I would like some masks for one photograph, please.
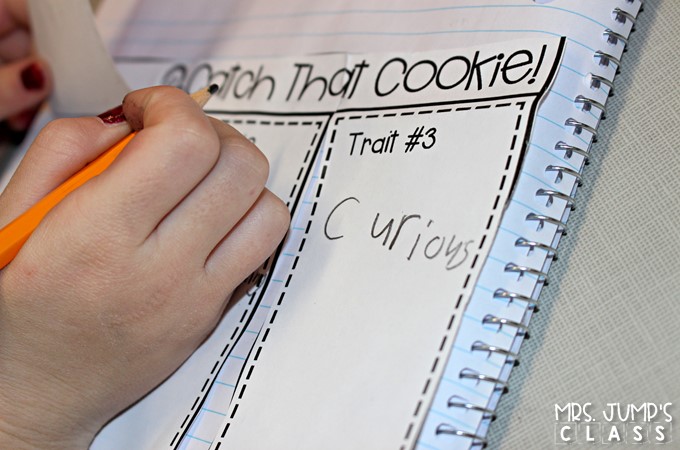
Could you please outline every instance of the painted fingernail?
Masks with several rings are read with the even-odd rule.
[[[32,91],[37,90],[42,90],[45,84],[45,75],[42,69],[39,64],[34,62],[29,65],[21,71],[20,75],[22,83],[26,90]]]
[[[105,123],[108,124],[116,124],[124,122],[126,119],[124,114],[122,105],[120,105],[107,111],[97,116]]]

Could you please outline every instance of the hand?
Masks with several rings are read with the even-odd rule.
[[[209,334],[219,320],[231,291],[272,253],[286,232],[290,218],[286,206],[263,186],[268,176],[268,161],[253,144],[225,123],[207,117],[187,95],[174,88],[162,87],[133,92],[127,96],[122,107],[128,122],[109,126],[97,118],[63,119],[51,123],[37,138],[0,200],[0,226],[4,225],[130,131],[129,124],[142,129],[108,170],[74,192],[50,212],[14,259],[0,274],[0,448],[86,448],[98,431],[108,420],[152,389],[173,372]]]
[[[28,127],[35,113],[35,109],[46,97],[51,89],[51,81],[50,74],[45,62],[37,58],[30,56],[32,43],[30,34],[27,8],[25,0],[0,0],[0,121],[6,119],[10,127],[16,130],[23,130]]]

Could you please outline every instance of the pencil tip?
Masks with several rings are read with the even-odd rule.
[[[219,85],[217,84],[212,84],[208,87],[208,91],[211,95],[215,93],[219,90]]]

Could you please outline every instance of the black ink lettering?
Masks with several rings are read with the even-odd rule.
[[[482,61],[478,61],[479,56],[480,52],[476,51],[471,65],[470,74],[468,81],[465,87],[466,92],[470,87],[474,77],[476,77],[477,85],[477,90],[481,90],[483,88],[482,73],[482,66],[496,59],[496,56],[493,56]]]
[[[433,61],[429,60],[422,60],[413,65],[406,73],[404,79],[404,87],[407,92],[418,92],[426,88],[432,81],[436,77],[437,73],[437,65]],[[409,85],[409,81],[412,71],[422,65],[426,65],[431,67],[432,73],[428,80],[419,87],[413,87]]]
[[[424,249],[424,256],[429,259],[433,259],[438,256],[442,249],[443,249],[444,241],[441,237],[437,236],[435,236],[427,243]],[[433,243],[438,242],[436,241],[441,241],[438,248],[436,250],[433,254],[428,254],[428,250]]]
[[[443,62],[437,74],[436,80],[436,84],[439,88],[444,90],[453,89],[464,81],[467,77],[469,73],[470,69],[470,61],[466,58],[462,56],[454,56]],[[455,61],[460,61],[465,64],[465,69],[463,75],[456,81],[450,84],[446,85],[442,83],[441,78],[445,68],[450,63]]]
[[[389,249],[392,250],[400,234],[403,227],[409,220],[416,219],[420,219],[421,217],[422,216],[415,214],[413,214],[409,215],[403,215],[400,223],[390,244]]]
[[[446,265],[446,270],[451,270],[459,266],[463,261],[452,265],[453,261],[458,253],[461,249],[463,245],[463,242],[458,242],[455,246],[453,245],[456,241],[456,235],[454,234],[451,239],[445,251],[445,256],[449,258]]]
[[[386,245],[390,235],[393,223],[394,223],[394,218],[390,219],[386,226],[377,234],[375,234],[376,226],[379,219],[380,213],[376,213],[376,215],[371,228],[371,237],[376,239],[380,237],[384,233],[386,233],[382,245],[384,246]]]
[[[354,83],[349,94],[348,98],[352,98],[357,86],[362,73],[365,68],[369,67],[369,64],[366,63],[366,60],[362,60],[362,62],[360,63],[355,65],[355,70],[358,69],[358,70],[354,79]]]
[[[531,68],[526,69],[522,75],[514,79],[509,77],[509,72],[516,69],[529,65],[533,62],[533,55],[527,50],[519,50],[508,57],[501,71],[502,78],[505,83],[512,85],[520,82],[526,78],[531,71]],[[513,60],[517,60],[519,58],[519,62],[513,62]]]
[[[416,249],[421,237],[421,236],[420,232],[417,236],[416,241],[415,241],[410,253],[409,254],[407,258],[407,260],[409,260],[410,261]]]
[[[350,149],[350,156],[352,156],[355,148],[356,140],[358,136],[361,136],[365,133],[361,132],[358,132],[354,133],[350,133],[350,136],[353,136],[352,145]],[[362,147],[362,154],[363,152],[363,145]]]
[[[504,58],[504,54],[500,53],[497,57],[498,60],[495,66],[493,74],[491,80],[489,84],[489,87],[493,87],[494,84],[498,74],[502,59]]]
[[[246,70],[240,74],[234,83],[233,94],[235,99],[240,99],[246,96],[250,91],[250,85],[243,92],[239,92],[239,87],[241,84],[241,82],[244,78],[249,77],[251,81],[254,81],[255,77],[253,72],[250,70]]]
[[[294,79],[292,84],[286,97],[286,101],[290,101],[290,99],[293,93],[299,77],[301,69],[305,66],[309,67],[308,63],[307,65],[303,64],[297,64],[293,65],[297,68]]]
[[[192,69],[185,82],[183,89],[187,92],[192,92],[200,88],[214,83],[219,85],[220,89],[216,95],[224,97],[229,88],[229,83],[240,69],[240,66],[236,66],[232,67],[229,73],[223,71],[213,72],[213,69],[211,65],[207,63],[203,63]]]
[[[395,62],[400,63],[402,67],[402,75],[406,72],[407,64],[405,60],[401,58],[393,58],[386,62],[377,74],[375,83],[374,88],[376,95],[381,97],[389,95],[393,92],[399,87],[399,83],[394,84],[392,88],[387,91],[380,90],[379,85],[384,70],[391,64]]]
[[[408,254],[407,260],[411,260],[412,257],[416,249],[422,235],[422,233],[419,233],[409,255]],[[432,225],[433,221],[431,218],[426,226],[428,228]]]
[[[276,84],[274,78],[268,75],[263,77],[262,74],[264,67],[261,65],[249,90],[248,97],[250,100],[253,96],[255,91],[259,87],[262,82],[268,82],[270,87],[269,92],[266,98],[269,102],[274,93]]]
[[[533,84],[539,71],[544,58],[547,47],[546,45],[542,45],[541,52],[535,69],[530,80],[528,80],[528,84]]]
[[[328,91],[332,96],[336,96],[342,94],[343,98],[346,93],[352,81],[353,70],[344,68],[339,70],[331,77],[330,82],[328,86]],[[347,77],[342,83],[339,89],[336,91],[333,90],[334,83],[335,84],[338,77],[343,75],[347,75]]]
[[[430,149],[431,148],[435,145],[436,141],[436,137],[435,136],[436,132],[436,128],[430,128],[425,134],[429,139],[430,137],[430,143],[426,145],[425,141],[421,143],[422,148],[426,149]]]
[[[316,83],[321,83],[322,88],[318,98],[320,102],[323,98],[329,85],[326,79],[322,77],[317,77],[313,78],[311,77],[314,67],[312,64],[302,63],[295,63],[294,65],[297,69],[295,77],[286,99],[288,101],[295,90],[299,76],[302,70],[306,68],[306,73],[305,80],[297,98],[299,102],[309,87]]]
[[[172,67],[163,75],[162,79],[161,84],[166,85],[173,86],[181,89],[184,84],[188,71],[187,67],[183,64],[177,64]]]
[[[327,239],[332,240],[336,240],[344,237],[344,235],[330,236],[328,230],[328,226],[332,216],[340,206],[347,202],[351,200],[360,203],[360,201],[355,197],[348,197],[339,202],[331,211],[328,216],[325,223],[324,228],[324,234]]]
[[[393,151],[396,140],[396,139],[399,135],[398,131],[396,130],[392,131],[389,136],[388,141],[388,143],[391,138],[391,143],[389,146],[389,153],[392,153]]]

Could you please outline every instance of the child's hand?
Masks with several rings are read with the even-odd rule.
[[[16,130],[23,130],[27,128],[33,117],[35,109],[47,96],[51,87],[51,80],[49,71],[44,61],[30,56],[32,41],[28,26],[28,20],[27,9],[25,0],[0,0],[0,121],[7,119],[9,126]]]
[[[108,170],[71,194],[47,216],[13,261],[0,274],[0,448],[86,448],[97,431],[115,415],[169,376],[216,326],[231,291],[272,253],[288,227],[289,218],[286,206],[264,187],[269,165],[260,151],[240,134],[220,121],[207,118],[189,96],[173,88],[151,88],[129,94],[123,104],[128,123],[141,131]],[[106,125],[98,118],[56,120],[40,134],[0,200],[0,227],[7,223],[131,130],[126,123]]]

